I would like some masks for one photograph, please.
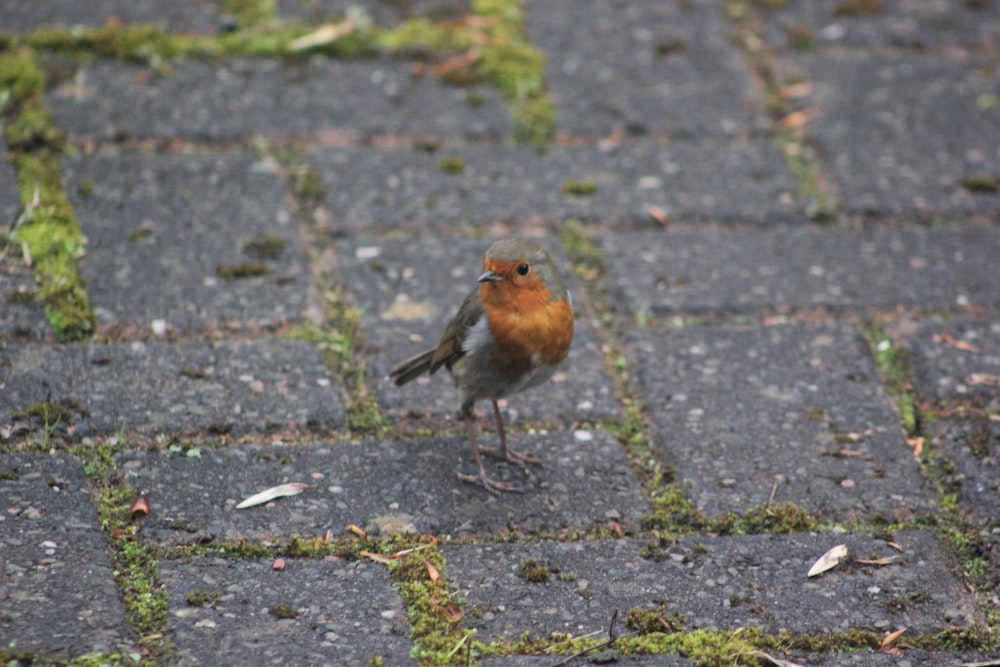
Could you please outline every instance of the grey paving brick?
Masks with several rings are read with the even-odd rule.
[[[970,305],[996,309],[1000,304],[1000,275],[993,269],[1000,240],[1000,230],[991,227],[938,229],[892,228],[849,230],[786,227],[752,231],[712,227],[703,229],[658,230],[601,234],[598,239],[607,257],[608,278],[621,306],[632,316],[647,314],[662,316],[687,313],[726,313],[776,309],[826,308],[835,310],[875,308],[890,309],[899,307],[951,309]]]
[[[654,610],[664,604],[666,614],[680,613],[685,630],[760,627],[771,634],[783,629],[794,633],[845,632],[852,630],[889,631],[905,626],[912,632],[939,632],[950,626],[966,627],[983,623],[973,599],[943,563],[940,546],[932,534],[915,531],[895,534],[894,539],[903,549],[902,554],[867,535],[766,535],[717,538],[690,538],[661,545],[632,540],[443,546],[450,586],[466,599],[466,624],[477,628],[479,640],[518,639],[526,632],[537,638],[564,631],[577,635],[605,631],[615,610],[623,615],[635,607]],[[890,566],[842,565],[818,577],[809,579],[806,572],[823,553],[843,542],[856,559],[894,558]],[[523,563],[531,560],[550,569],[551,579],[545,583],[530,583],[518,575]]]
[[[559,113],[559,130],[562,134],[604,136],[615,130],[692,137],[711,135],[731,135],[766,126],[760,96],[739,51],[732,45],[718,4],[701,0],[689,1],[609,3],[598,0],[554,0],[528,3],[526,26],[534,44],[546,54],[546,82]]]
[[[483,256],[492,241],[452,237],[390,238],[364,237],[338,243],[338,277],[362,312],[362,339],[380,405],[396,417],[417,414],[456,415],[461,399],[444,369],[437,376],[423,378],[398,388],[386,377],[389,371],[405,358],[436,345],[446,326],[468,293],[479,287],[474,279],[481,273]],[[507,418],[515,423],[520,419],[553,424],[569,424],[617,417],[621,409],[615,393],[615,381],[606,366],[598,335],[588,318],[583,289],[572,275],[568,259],[557,238],[550,236],[537,239],[552,255],[573,296],[577,313],[572,351],[557,376],[538,389],[506,400]],[[492,410],[488,410],[488,419],[492,421]]]
[[[913,369],[917,392],[922,397],[940,404],[959,403],[1000,408],[1000,322],[996,319],[976,319],[964,317],[949,319],[933,318],[922,322],[900,342],[910,350],[909,358]]]
[[[273,665],[277,663],[360,667],[371,665],[374,658],[381,658],[385,665],[417,665],[409,654],[412,647],[406,613],[400,598],[393,590],[386,567],[375,564],[288,559],[283,571],[273,571],[271,561],[206,558],[191,560],[161,560],[158,573],[169,595],[169,627],[181,661],[195,660],[203,664]],[[204,604],[192,604],[189,600],[207,599]]]
[[[976,417],[963,419],[950,419],[937,421],[929,427],[932,440],[939,457],[950,463],[949,488],[957,488],[961,498],[972,519],[979,523],[993,522],[1000,529],[1000,420],[988,417]]]
[[[694,663],[685,658],[671,655],[623,655],[606,651],[595,651],[585,656],[576,658],[569,664],[586,665],[600,665],[604,664],[649,666],[662,667],[693,667]],[[509,656],[484,658],[480,663],[485,667],[551,667],[568,658],[554,655],[538,656],[513,655]]]
[[[500,533],[511,527],[524,534],[588,529],[597,524],[637,524],[649,509],[619,444],[612,436],[598,431],[537,436],[511,436],[511,447],[535,453],[545,462],[525,474],[516,468],[489,458],[485,461],[490,475],[523,487],[526,493],[493,496],[479,487],[457,480],[455,470],[474,471],[468,443],[464,437],[403,441],[326,442],[311,446],[203,448],[198,458],[166,452],[128,451],[120,460],[132,484],[148,494],[154,510],[144,529],[144,538],[156,544],[204,543],[214,540],[273,540],[299,534],[306,536],[342,532],[349,523],[384,532],[403,529],[442,534]],[[302,482],[311,485],[303,494],[277,501],[267,506],[235,511],[234,506],[250,495],[285,482]],[[488,436],[482,441],[495,444]]]
[[[856,47],[917,49],[958,47],[989,49],[1000,40],[1000,9],[994,3],[956,2],[945,0],[884,0],[875,11],[846,11],[850,5],[842,0],[791,0],[770,11],[764,11],[764,31],[767,41],[780,48],[807,48],[816,45],[827,47]]]
[[[216,156],[108,155],[69,157],[64,163],[72,203],[88,240],[87,253],[81,264],[91,302],[103,326],[130,325],[148,333],[157,319],[166,332],[218,327],[244,329],[274,326],[301,319],[309,307],[309,277],[305,254],[294,219],[286,207],[287,192],[274,164],[242,154]],[[267,273],[237,278],[227,277],[229,271],[258,267]],[[253,250],[263,243],[262,253]]]
[[[58,126],[75,139],[173,139],[217,142],[246,140],[261,136],[280,141],[308,136],[337,141],[346,138],[364,138],[373,134],[437,135],[459,139],[500,139],[510,136],[511,124],[506,108],[495,89],[486,86],[450,87],[430,77],[414,78],[409,63],[385,59],[336,61],[320,58],[294,62],[232,58],[219,63],[189,60],[172,63],[166,74],[147,66],[100,61],[81,67],[74,77],[56,86],[47,98]]]
[[[345,412],[340,392],[314,347],[303,342],[262,340],[247,342],[192,342],[188,343],[138,342],[125,345],[16,346],[0,347],[0,427],[9,442],[43,435],[43,419],[18,415],[47,400],[69,414],[50,424],[58,437],[73,438],[118,432],[119,428],[153,435],[203,430],[217,435],[227,433],[232,435],[312,428],[327,430],[342,426]]]
[[[277,0],[276,5],[277,14],[282,20],[317,24],[342,20],[354,8],[361,8],[377,25],[394,26],[407,19],[424,18],[437,21],[444,20],[457,20],[471,11],[471,0],[409,0],[402,2],[391,0],[324,0],[320,2],[313,0]]]
[[[782,159],[768,140],[724,142],[708,139],[701,142],[660,143],[647,140],[624,143],[608,150],[587,146],[550,148],[542,154],[533,149],[490,146],[457,147],[435,153],[406,149],[374,151],[362,149],[324,149],[313,152],[327,190],[327,200],[338,231],[447,223],[532,222],[582,218],[612,222],[648,222],[650,206],[662,209],[675,221],[716,220],[735,223],[771,224],[795,217],[790,195],[794,187]],[[567,193],[567,186],[573,183],[596,186],[592,195]],[[446,173],[445,160],[461,159],[464,169],[461,173]]]
[[[963,667],[969,664],[989,662],[995,658],[982,653],[912,650],[906,649],[900,656],[870,651],[848,652],[838,652],[834,654],[807,654],[803,657],[796,655],[787,656],[779,652],[769,652],[776,657],[793,660],[814,667]],[[906,633],[898,643],[906,644]]]
[[[99,27],[118,20],[125,24],[154,24],[166,30],[175,32],[214,33],[220,28],[219,3],[211,0],[176,0],[166,3],[155,0],[89,0],[85,4],[74,0],[33,0],[29,2],[17,0],[0,4],[0,31],[22,33],[43,27],[71,27],[76,26]]]
[[[933,496],[924,485],[918,463],[903,438],[899,417],[885,394],[865,341],[850,325],[796,325],[755,328],[703,327],[671,331],[639,330],[629,335],[630,358],[656,431],[655,445],[677,469],[677,481],[697,506],[712,518],[729,511],[740,513],[753,505],[791,501],[829,520],[842,521],[880,516],[896,521],[934,512]]]
[[[86,478],[81,463],[68,456],[6,454],[0,457],[0,507],[0,560],[4,575],[0,583],[0,647],[35,656],[39,664],[52,664],[96,652],[111,653],[127,648],[131,639],[124,623],[124,611],[96,513],[88,495]]]
[[[918,55],[824,54],[797,54],[790,60],[805,74],[813,91],[808,103],[820,109],[822,114],[808,125],[807,132],[818,143],[820,155],[839,190],[839,205],[846,213],[868,217],[898,216],[932,221],[977,213],[993,215],[1000,210],[1000,199],[995,191],[975,191],[963,186],[966,179],[994,178],[1000,171],[1000,153],[995,149],[1000,132],[1000,114],[990,107],[1000,86],[999,74],[975,59],[932,57]]]

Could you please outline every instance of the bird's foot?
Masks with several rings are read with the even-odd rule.
[[[479,473],[470,475],[461,473],[457,474],[459,480],[470,483],[481,485],[489,492],[497,495],[503,492],[519,493],[523,493],[524,489],[512,485],[507,483],[495,481],[489,478],[483,470]]]

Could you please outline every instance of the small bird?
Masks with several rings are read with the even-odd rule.
[[[540,464],[539,459],[509,449],[497,400],[538,385],[551,378],[559,364],[567,357],[573,338],[574,320],[570,295],[545,249],[527,240],[510,238],[497,241],[487,251],[477,283],[445,330],[437,346],[400,363],[388,374],[399,387],[426,373],[433,374],[443,365],[450,372],[462,399],[459,417],[465,421],[478,473],[471,475],[458,473],[459,480],[483,485],[490,492],[523,491],[517,487],[488,478],[480,453],[494,454],[522,466],[527,463]],[[478,447],[473,420],[474,402],[487,399],[492,402],[500,443],[499,449]]]

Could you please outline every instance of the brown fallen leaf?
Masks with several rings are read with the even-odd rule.
[[[812,120],[820,115],[820,110],[814,108],[790,113],[781,120],[780,124],[784,129],[795,130],[803,128]]]
[[[933,336],[932,340],[937,343],[949,345],[960,350],[972,353],[978,353],[978,350],[970,343],[956,339],[946,332]]]
[[[396,555],[388,555],[379,554],[367,551],[360,551],[359,554],[376,562],[384,564],[390,564],[400,558]]]
[[[892,548],[893,548],[900,552],[904,552],[902,546],[895,542],[889,541],[885,543]]]
[[[980,385],[995,388],[1000,388],[1000,376],[983,373],[972,373],[969,377],[967,384],[974,385]]]
[[[848,548],[845,544],[841,544],[832,548],[817,560],[809,570],[807,576],[813,577],[823,573],[837,566],[843,558],[847,556],[848,552]]]
[[[893,632],[888,634],[883,640],[880,648],[880,652],[898,655],[902,653],[901,649],[892,646],[901,635],[908,629],[904,627],[898,629]]]
[[[301,51],[328,44],[354,31],[358,26],[356,21],[349,19],[337,23],[333,23],[324,25],[312,32],[296,39],[291,42],[290,47],[291,51]]]
[[[424,564],[431,582],[438,586],[443,586],[443,581],[441,580],[439,572],[435,565],[434,565],[428,561],[424,561]]]
[[[243,509],[267,503],[275,499],[288,496],[298,495],[308,488],[308,485],[303,483],[288,483],[273,487],[259,493],[253,495],[245,499],[236,506],[236,509]]]
[[[923,447],[925,443],[924,437],[916,437],[914,438],[908,438],[906,441],[909,446],[913,447],[914,451],[913,452],[914,456],[919,458],[921,456]]]
[[[367,534],[363,529],[353,524],[349,524],[346,529],[361,538],[365,538]]]
[[[451,623],[456,624],[464,619],[464,612],[458,604],[451,600],[447,600],[441,604],[436,597],[432,596],[431,601],[439,613],[445,617]]]
[[[281,557],[277,557],[272,564],[272,569],[276,571],[282,571],[285,569],[286,563],[285,559]]]
[[[130,511],[132,517],[136,518],[139,516],[148,516],[150,512],[150,504],[148,498],[145,496],[140,494],[135,500],[132,505]]]
[[[881,566],[890,565],[896,559],[895,555],[891,557],[882,558],[876,559],[857,559],[855,562],[862,564]]]

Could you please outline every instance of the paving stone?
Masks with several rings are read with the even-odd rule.
[[[923,321],[902,343],[908,347],[917,391],[921,396],[943,405],[961,403],[983,407],[992,406],[994,411],[1000,411],[1000,320],[986,320],[963,317],[944,319],[935,318]]]
[[[902,655],[893,655],[877,652],[864,651],[854,652],[838,652],[832,655],[808,654],[804,658],[794,655],[787,656],[779,652],[768,652],[775,657],[801,661],[801,664],[817,667],[965,667],[970,664],[988,662],[992,659],[985,654],[970,652],[961,653],[955,652],[912,650],[905,650]],[[907,635],[904,634],[900,642],[905,644]]]
[[[693,667],[694,663],[687,659],[678,656],[656,655],[623,655],[596,651],[588,655],[576,658],[569,664],[580,665],[631,665],[665,667]],[[566,660],[566,658],[552,655],[536,656],[514,655],[510,656],[485,658],[480,663],[485,667],[551,667],[559,664],[559,660]]]
[[[90,0],[84,3],[74,0],[17,0],[0,4],[0,25],[5,32],[25,33],[46,26],[69,27],[77,26],[98,27],[111,23],[136,24],[154,24],[168,31],[176,32],[209,34],[217,32],[224,22],[220,20],[218,1],[209,0],[176,0],[166,3],[156,0]]]
[[[808,80],[812,91],[808,104],[821,110],[821,115],[808,124],[807,132],[815,141],[839,192],[839,206],[849,214],[870,217],[898,216],[911,222],[914,218],[930,221],[978,213],[992,215],[1000,211],[1000,198],[990,185],[1000,171],[1000,152],[996,148],[1000,134],[1000,113],[990,107],[1000,88],[1000,73],[978,60],[915,55],[829,54],[802,54],[789,58]],[[985,180],[987,190],[979,191],[962,186],[966,179]],[[783,77],[792,76],[790,67]]]
[[[64,162],[70,198],[88,241],[87,254],[81,264],[91,302],[103,327],[130,325],[148,333],[157,320],[166,332],[219,327],[243,329],[270,328],[289,321],[300,321],[309,307],[309,275],[304,251],[294,219],[286,207],[286,191],[275,165],[243,154],[217,156],[159,155],[98,155],[69,158]],[[226,272],[242,271],[267,271],[262,275],[228,278]]]
[[[318,24],[341,20],[354,8],[360,8],[379,26],[395,26],[407,19],[426,18],[436,21],[458,19],[471,11],[471,0],[408,0],[401,2],[394,0],[324,0],[320,3],[313,0],[277,0],[276,7],[278,16],[284,20]]]
[[[762,12],[765,38],[773,45],[783,49],[810,48],[816,45],[827,47],[857,47],[917,49],[958,47],[990,49],[1000,42],[1000,7],[993,3],[957,2],[950,0],[884,0],[875,12],[860,11],[853,13],[844,10],[848,4],[840,0],[790,0],[769,11]]]
[[[983,624],[974,600],[948,569],[941,556],[941,547],[931,533],[912,531],[893,535],[904,551],[900,554],[881,541],[864,534],[830,535],[760,535],[690,538],[661,545],[634,540],[443,546],[450,586],[465,599],[466,624],[476,628],[481,642],[504,638],[517,641],[525,631],[536,637],[567,632],[577,635],[605,631],[616,608],[621,616],[636,607],[655,610],[664,604],[667,614],[679,613],[684,620],[684,630],[759,627],[772,634],[784,629],[793,633],[844,633],[850,630],[889,631],[905,626],[914,634]],[[895,558],[889,566],[842,565],[818,577],[808,578],[806,572],[821,555],[842,542],[857,559]],[[550,569],[550,582],[528,583],[518,574],[524,562],[531,561]]]
[[[229,142],[262,136],[280,141],[311,135],[334,141],[377,134],[437,135],[462,139],[499,139],[511,136],[510,116],[497,91],[489,86],[449,87],[430,77],[414,78],[409,63],[384,59],[339,61],[321,58],[289,62],[264,59],[229,58],[222,62],[187,60],[172,63],[167,74],[150,66],[100,61],[81,67],[75,76],[56,86],[47,97],[58,126],[75,139],[116,139],[123,138]]]
[[[607,257],[608,277],[618,301],[630,315],[668,316],[681,313],[724,313],[796,308],[859,309],[863,308],[932,307],[944,309],[968,306],[1000,307],[1000,276],[995,270],[996,248],[1000,246],[1000,230],[990,227],[937,229],[909,228],[882,228],[858,230],[833,230],[810,227],[787,227],[751,231],[710,227],[706,228],[606,233],[597,238]]]
[[[442,237],[394,238],[361,237],[337,243],[339,279],[349,292],[353,303],[362,310],[362,341],[380,406],[392,415],[398,417],[417,414],[456,416],[461,400],[446,370],[397,388],[386,375],[401,360],[436,345],[446,326],[468,294],[479,286],[474,281],[481,272],[483,257],[492,240]],[[615,393],[615,380],[608,371],[597,333],[587,315],[583,289],[572,275],[570,264],[558,239],[550,236],[537,239],[552,255],[575,300],[576,316],[573,347],[560,372],[541,388],[506,399],[506,419],[568,425],[618,417],[621,408]],[[488,421],[492,421],[492,409],[487,409]]]
[[[124,621],[124,612],[96,513],[87,492],[87,480],[81,464],[70,456],[31,455],[6,453],[0,460],[0,507],[0,561],[3,565],[3,577],[0,581],[0,645],[5,649],[16,647],[16,652],[33,654],[39,664],[52,664],[95,652],[110,653],[126,648],[130,640]]]
[[[730,43],[728,26],[716,3],[699,0],[689,1],[610,3],[599,0],[552,0],[527,4],[526,26],[533,43],[546,54],[546,83],[559,113],[559,132],[570,135],[608,135],[617,129],[636,134],[654,133],[686,137],[735,134],[767,126],[760,95],[740,52]]]
[[[740,513],[753,506],[790,501],[826,519],[843,522],[879,516],[894,522],[935,512],[933,497],[924,484],[919,465],[903,438],[899,416],[887,398],[865,342],[850,324],[829,324],[745,328],[708,326],[666,332],[647,329],[629,334],[629,355],[656,431],[655,444],[667,461],[677,467],[677,479],[697,507],[713,518],[729,511]]]
[[[942,420],[934,422],[929,428],[937,455],[949,461],[953,469],[948,479],[960,492],[960,497],[974,521],[981,523],[992,522],[1000,526],[1000,421],[986,417],[958,420]]]
[[[287,559],[284,571],[273,571],[271,561],[205,558],[188,560],[160,560],[159,577],[169,595],[169,628],[182,663],[193,660],[203,664],[272,665],[276,664],[368,666],[378,657],[388,665],[417,665],[409,654],[412,647],[405,608],[392,587],[387,568],[373,563]],[[211,597],[206,604],[191,604],[188,599]]]
[[[121,345],[19,346],[0,347],[0,384],[5,385],[0,397],[0,427],[5,438],[13,442],[33,434],[42,437],[43,419],[18,416],[46,400],[69,414],[58,418],[54,435],[76,439],[92,435],[114,433],[121,429],[149,434],[184,433],[199,430],[238,436],[250,433],[313,428],[328,430],[342,426],[345,414],[341,394],[315,348],[305,342],[263,340],[256,341],[167,343],[155,341]]]
[[[528,147],[465,146],[432,153],[408,149],[374,151],[359,149],[321,149],[312,153],[326,185],[328,203],[338,232],[442,223],[531,222],[581,218],[611,222],[649,222],[649,207],[659,207],[675,221],[716,220],[735,223],[771,224],[794,217],[790,194],[794,187],[783,161],[769,141],[720,142],[711,139],[700,142],[659,143],[647,140],[623,143],[606,150],[591,146],[553,147],[542,153]],[[566,192],[572,184],[596,186],[594,193],[582,195]],[[446,169],[453,160],[461,160],[463,171],[455,174]]]
[[[128,451],[120,459],[131,484],[147,493],[155,509],[144,527],[145,538],[159,545],[201,543],[216,540],[272,540],[297,534],[307,536],[341,532],[351,523],[377,532],[413,531],[440,534],[500,533],[512,527],[522,534],[590,529],[596,524],[637,525],[649,508],[619,444],[609,433],[587,432],[511,437],[512,448],[537,453],[545,465],[532,467],[526,475],[512,465],[487,457],[485,463],[491,476],[523,487],[525,494],[490,495],[480,487],[459,481],[454,470],[474,471],[470,449],[464,437],[403,441],[328,442],[310,446],[266,447],[246,446],[201,450],[198,458],[168,452]],[[287,481],[311,484],[304,493],[260,507],[235,510],[235,505],[250,495]],[[484,443],[495,444],[495,438],[485,437]]]

